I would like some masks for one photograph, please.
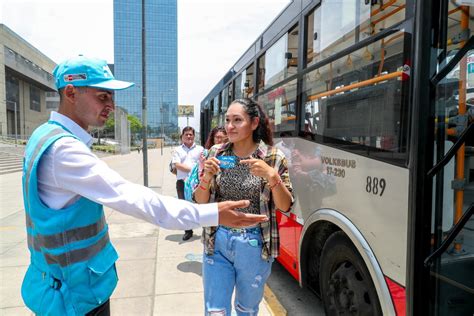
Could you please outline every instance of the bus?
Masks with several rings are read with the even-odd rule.
[[[281,239],[281,254],[278,260],[303,287],[308,287],[321,298],[327,315],[474,315],[474,123],[474,38],[470,30],[474,27],[474,0],[293,0],[273,21],[211,90],[201,103],[201,138],[205,140],[211,128],[225,123],[225,112],[232,100],[243,97],[253,98],[263,105],[272,125],[276,145],[287,157],[296,202],[289,214],[276,211]]]

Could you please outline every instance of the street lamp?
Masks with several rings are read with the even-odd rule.
[[[18,139],[17,122],[17,103],[16,101],[6,100],[4,101],[7,103],[9,102],[14,104],[14,117],[15,135],[15,145],[17,145]]]
[[[161,132],[162,142],[164,142],[164,131],[163,116],[164,112],[163,103],[163,94],[166,92],[171,92],[175,90],[172,88],[161,92],[161,105],[160,109],[161,115]]]

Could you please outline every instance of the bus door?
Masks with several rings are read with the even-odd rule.
[[[426,206],[424,222],[420,216],[415,230],[423,230],[425,235],[418,235],[424,242],[426,250],[418,263],[421,274],[416,275],[412,270],[412,282],[419,285],[410,289],[409,302],[409,313],[416,315],[474,315],[474,130],[474,44],[473,27],[474,1],[454,1],[445,0],[433,5],[432,11],[440,15],[433,16],[432,27],[435,33],[432,50],[429,100],[432,123],[427,125],[427,132],[433,136],[428,138],[433,147],[425,162],[432,161],[426,173],[427,185],[431,190],[430,209]]]

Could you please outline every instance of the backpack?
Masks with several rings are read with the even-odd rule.
[[[193,202],[192,196],[195,189],[199,184],[199,163],[196,163],[188,175],[188,176],[185,181],[184,188],[184,192],[185,200],[192,202]]]
[[[200,180],[199,179],[199,168],[201,164],[206,159],[208,154],[208,150],[204,149],[201,155],[199,162],[197,162],[189,173],[187,178],[185,179],[184,192],[185,200],[192,202],[194,202],[192,198],[193,193],[196,188],[199,184]]]

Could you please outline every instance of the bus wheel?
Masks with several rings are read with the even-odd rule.
[[[322,299],[323,299],[326,315],[383,315],[380,306],[377,294],[368,270],[363,260],[352,243],[344,233],[339,231],[329,237],[324,246],[321,257],[320,286]]]

